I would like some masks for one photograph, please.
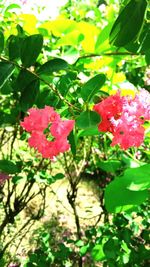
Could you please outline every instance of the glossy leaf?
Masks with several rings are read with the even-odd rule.
[[[76,124],[77,126],[82,129],[90,128],[96,125],[100,122],[100,118],[99,114],[95,113],[97,112],[91,111],[85,111],[83,112],[82,112],[78,118],[77,117]]]
[[[18,36],[12,35],[11,35],[8,40],[8,48],[9,56],[10,60],[12,60],[16,59],[20,57],[20,53],[21,41],[22,41]]]
[[[58,58],[56,58],[48,61],[39,68],[38,73],[41,74],[48,74],[48,75],[54,72],[57,72],[64,69],[68,68],[69,65],[68,64],[65,60]]]
[[[13,73],[15,69],[14,65],[10,63],[4,62],[0,62],[0,89],[3,85],[4,87],[4,85]]]
[[[30,83],[37,79],[37,77],[33,74],[27,70],[23,69],[19,72],[15,85],[16,92],[17,91],[23,92],[27,87]]]
[[[106,80],[106,76],[103,74],[99,74],[95,76],[86,82],[81,89],[81,95],[83,99],[83,100],[89,102],[91,99],[99,90],[104,84]]]
[[[147,5],[147,1],[145,0],[130,0],[130,2],[123,8],[114,24],[110,33],[110,43],[113,44],[118,47],[124,46],[126,45],[137,38],[140,32],[143,25],[143,22]]]
[[[32,107],[35,102],[39,92],[39,87],[40,83],[39,80],[35,80],[33,81],[26,87],[21,95],[20,102],[20,106],[21,110],[25,112],[31,107]]]
[[[29,67],[33,65],[34,65],[35,62],[41,51],[43,44],[43,39],[42,35],[38,34],[36,34],[25,38],[22,44],[21,49],[21,60],[24,67]]]

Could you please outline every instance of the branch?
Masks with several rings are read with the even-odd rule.
[[[81,112],[81,110],[66,100],[54,86],[50,84],[42,78],[36,73],[27,68],[23,67],[23,66],[16,63],[17,62],[12,61],[5,57],[0,56],[0,60],[11,63],[12,64],[18,68],[24,70],[28,71],[29,72],[37,78],[51,89],[59,98],[61,100],[65,103],[70,107],[73,109],[79,111],[77,112]]]

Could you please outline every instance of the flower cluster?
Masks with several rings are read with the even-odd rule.
[[[60,153],[62,153],[66,151],[70,148],[70,146],[68,142],[67,137],[72,130],[74,126],[74,121],[72,120],[61,120],[60,116],[56,113],[52,107],[47,106],[46,105],[44,109],[39,109],[33,108],[29,109],[29,116],[25,118],[23,122],[21,122],[21,126],[27,131],[31,133],[31,136],[28,141],[30,147],[34,147],[38,152],[42,154],[43,158],[48,158],[52,159]]]
[[[134,98],[127,96],[121,96],[119,91],[114,95],[110,96],[101,102],[95,105],[93,109],[100,115],[102,120],[98,126],[99,131],[107,132],[111,132],[113,135],[112,146],[119,144],[122,149],[127,149],[132,146],[136,147],[140,146],[144,139],[144,129],[143,125],[146,120],[150,120],[150,94],[146,90],[142,89],[137,94]]]

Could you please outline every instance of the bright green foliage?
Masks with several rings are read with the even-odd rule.
[[[128,95],[133,98],[141,87],[150,92],[149,76],[150,54],[150,12],[149,1],[143,0],[133,0],[117,1],[113,0],[101,1],[94,0],[86,1],[73,0],[67,2],[65,6],[60,9],[60,16],[54,20],[50,19],[41,22],[34,14],[21,14],[20,6],[14,3],[8,6],[1,0],[0,5],[0,175],[0,266],[5,267],[10,263],[10,258],[25,267],[57,267],[87,266],[94,267],[99,265],[114,267],[130,266],[137,267],[148,266],[148,244],[149,240],[148,231],[148,193],[150,173],[150,124],[145,121],[145,139],[139,148],[133,147],[123,151],[117,146],[111,147],[112,134],[98,131],[98,126],[102,119],[97,113],[93,111],[93,106],[119,90],[122,95]],[[28,145],[29,134],[23,130],[20,124],[28,114],[28,109],[33,108],[41,109],[50,105],[60,116],[64,120],[75,120],[75,127],[67,138],[71,149],[52,160],[42,158],[40,154]],[[22,248],[21,241],[26,240],[26,231],[31,238],[32,247]],[[46,138],[51,142],[50,130],[51,122],[45,132]],[[62,185],[66,188],[61,195],[57,195]],[[61,211],[60,204],[69,215],[65,219],[65,212]],[[31,209],[37,196],[37,207]],[[47,214],[47,205],[54,214]],[[86,190],[82,191],[83,184],[87,185]],[[55,208],[53,202],[53,198],[57,198]],[[64,205],[61,196],[66,200]],[[18,245],[18,252],[14,252]],[[34,223],[35,233],[32,228]],[[100,208],[100,213],[96,207]]]
[[[137,168],[127,169],[124,174],[124,175],[120,177],[116,177],[114,181],[113,181],[106,187],[105,194],[105,203],[106,207],[109,212],[119,212],[129,210],[141,204],[148,196],[149,181],[150,175],[150,164],[145,165]]]

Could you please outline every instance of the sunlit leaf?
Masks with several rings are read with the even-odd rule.
[[[99,90],[104,84],[106,80],[106,76],[103,74],[99,74],[95,76],[89,80],[82,86],[81,91],[81,95],[84,101],[88,101],[88,103],[91,99]]]

